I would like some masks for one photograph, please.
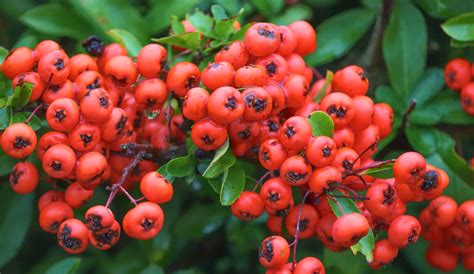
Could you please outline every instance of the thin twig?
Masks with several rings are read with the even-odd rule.
[[[28,124],[37,112],[41,109],[47,105],[44,103],[40,103],[31,113],[27,119],[26,119],[25,123]]]
[[[297,247],[299,239],[300,225],[301,218],[304,204],[305,204],[307,197],[313,192],[309,190],[304,195],[301,202],[298,214],[296,229],[293,242],[292,241],[293,249],[293,264],[292,268],[294,269],[295,265],[296,265],[296,261]]]
[[[273,171],[271,170],[269,171],[268,171],[263,175],[262,176],[259,180],[257,180],[252,190],[252,192],[255,192],[258,186],[261,185],[262,185],[263,180],[267,178],[265,177],[269,177],[268,176],[273,174]]]
[[[122,186],[120,184],[119,188],[123,194],[125,194],[130,201],[136,206],[137,204],[137,200],[133,198],[129,192]]]
[[[416,100],[412,100],[410,104],[408,109],[403,113],[402,118],[402,126],[401,128],[402,130],[405,129],[408,122],[409,115],[412,113],[415,108],[417,103]]]

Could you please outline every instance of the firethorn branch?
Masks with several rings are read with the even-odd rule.
[[[258,186],[262,185],[264,179],[265,180],[268,176],[272,176],[273,175],[273,171],[267,171],[260,179],[256,181],[255,185],[252,190],[252,192],[255,192]]]
[[[379,143],[375,142],[373,143],[362,151],[352,163],[351,166],[350,170],[351,168],[352,170],[352,168],[357,161],[360,160],[361,157],[370,150],[377,146],[378,144]]]
[[[146,151],[145,150],[141,150],[124,169],[119,179],[116,183],[109,187],[107,189],[111,191],[105,206],[108,208],[115,197],[119,189],[136,205],[136,201],[131,196],[122,186],[130,172],[137,166],[139,162],[146,153]]]
[[[25,123],[28,124],[37,112],[43,108],[47,106],[46,105],[45,103],[40,103],[31,113],[27,119],[26,119]]]

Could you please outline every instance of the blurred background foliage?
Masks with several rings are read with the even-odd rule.
[[[109,42],[122,42],[131,45],[145,45],[152,38],[168,36],[171,14],[181,19],[196,8],[208,13],[214,4],[221,5],[229,15],[236,14],[243,8],[240,22],[269,21],[278,24],[288,24],[294,20],[307,19],[317,28],[318,50],[305,60],[323,73],[328,69],[334,70],[348,64],[357,63],[365,68],[371,82],[370,94],[379,102],[387,102],[393,107],[396,114],[393,134],[381,143],[378,158],[392,158],[404,150],[417,150],[424,154],[430,162],[444,169],[449,173],[451,180],[447,193],[460,202],[474,197],[474,173],[465,160],[474,156],[474,119],[463,112],[459,102],[459,95],[445,87],[442,68],[452,57],[463,57],[473,61],[474,27],[474,0],[301,0],[99,0],[0,0],[0,44],[8,49],[20,46],[32,46],[44,39],[53,39],[62,43],[69,54],[83,51],[81,41],[94,33]],[[54,236],[43,233],[37,224],[36,202],[39,194],[51,187],[43,183],[37,193],[26,196],[13,195],[4,179],[0,187],[0,272],[5,273],[192,273],[263,273],[257,261],[256,250],[260,242],[267,234],[264,217],[253,223],[242,223],[231,217],[229,208],[220,206],[218,198],[208,185],[195,180],[189,184],[178,182],[175,186],[175,197],[171,203],[165,205],[166,219],[164,230],[154,240],[143,242],[123,238],[117,246],[106,252],[91,249],[78,257],[71,257],[58,248]],[[299,257],[310,255],[322,258],[328,273],[371,273],[361,255],[354,256],[348,251],[337,254],[324,249],[315,238],[301,242]],[[379,271],[379,273],[439,273],[427,266],[424,257],[427,242],[421,241],[417,245],[405,249],[392,265]],[[3,153],[0,157],[0,176],[7,176],[13,164]],[[123,198],[113,204],[114,212],[125,212],[129,206]],[[103,203],[106,199],[106,191],[98,191],[90,204]],[[407,120],[401,118],[414,98],[418,104]],[[425,205],[409,206],[410,214],[416,214]],[[5,113],[0,113],[0,123],[5,124]],[[464,273],[460,268],[454,273]]]

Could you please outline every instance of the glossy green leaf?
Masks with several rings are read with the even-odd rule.
[[[142,47],[141,43],[138,40],[133,34],[127,31],[119,29],[111,29],[106,32],[109,37],[110,37],[112,41],[116,42],[124,46],[127,50],[130,56],[134,57],[138,55]]]
[[[32,31],[24,31],[20,36],[13,47],[14,48],[25,46],[31,48],[35,47],[39,42],[37,35],[38,34]]]
[[[192,50],[196,50],[200,45],[201,40],[200,36],[198,32],[192,32],[190,33],[185,33],[177,35],[170,36],[156,39],[157,38],[151,39],[151,40],[157,43],[163,44],[174,45]]]
[[[182,0],[178,1],[174,0],[154,0],[150,2],[152,2],[150,11],[146,14],[146,23],[150,25],[152,32],[161,32],[170,26],[170,19],[173,15],[179,18],[183,18],[185,14],[189,11],[201,1],[197,0]]]
[[[213,191],[217,194],[221,194],[220,193],[222,187],[223,181],[227,176],[228,175],[226,171],[218,177],[209,179],[208,178],[208,182]]]
[[[0,222],[0,232],[2,236],[0,239],[0,268],[3,268],[18,252],[22,246],[27,232],[28,232],[33,216],[33,204],[34,196],[33,194],[25,195],[13,195],[11,190],[7,187],[2,187],[2,193],[0,196],[2,203],[2,210],[4,214]]]
[[[232,149],[231,150],[228,139],[225,144],[216,151],[213,159],[207,168],[203,173],[203,177],[208,178],[215,178],[220,174],[224,172],[231,166],[235,163],[236,159],[233,154]]]
[[[76,39],[83,39],[92,34],[90,31],[90,24],[80,16],[72,9],[58,3],[50,3],[37,6],[25,12],[20,18],[23,23],[29,27],[41,33],[56,36],[64,36]]]
[[[166,171],[171,175],[177,177],[184,177],[193,174],[195,169],[195,161],[188,155],[184,156],[183,156],[175,158],[169,161],[166,165]]]
[[[333,72],[327,69],[325,81],[323,85],[320,89],[316,94],[313,99],[314,102],[319,103],[322,99],[327,93],[328,86],[329,88],[331,84],[333,79]]]
[[[255,7],[258,11],[260,13],[265,17],[269,17],[275,14],[276,14],[282,10],[284,6],[284,0],[252,0],[252,2]]]
[[[375,239],[372,230],[369,230],[368,234],[361,239],[360,239],[358,243],[350,247],[352,251],[355,255],[359,252],[363,254],[366,258],[369,263],[373,260],[373,251],[375,244]],[[328,199],[330,205],[333,212],[338,218],[345,214],[351,213],[355,212],[360,213],[358,208],[352,199],[345,198],[341,198],[333,197],[338,202],[339,206],[332,200]],[[332,191],[331,194],[339,196],[344,196],[343,192],[337,191]],[[342,207],[343,212],[340,211]]]
[[[82,259],[78,257],[71,257],[62,260],[56,263],[50,268],[47,270],[46,274],[75,274],[78,268],[81,263]]]
[[[229,168],[221,186],[220,195],[220,201],[222,206],[228,206],[232,204],[239,197],[245,186],[245,170],[237,166],[233,166]]]
[[[224,218],[228,213],[228,209],[223,207],[217,206],[214,204],[201,204],[192,204],[187,211],[181,214],[174,227],[173,231],[175,235],[179,235],[180,239],[202,239],[202,237],[215,231],[223,224]]]
[[[362,37],[368,30],[374,21],[375,15],[372,10],[361,8],[357,8],[355,9],[348,10],[333,16],[323,22],[316,28],[317,32],[318,47],[316,51],[305,58],[309,66],[312,66],[325,64],[330,62],[345,55]]]
[[[167,170],[167,164],[165,164],[158,168],[157,172],[161,175],[168,181],[171,183],[173,183],[175,181],[176,177],[171,175]]]
[[[315,111],[309,116],[308,120],[311,125],[312,129],[313,136],[326,136],[331,137],[333,136],[334,128],[334,123],[329,115],[322,111]]]
[[[9,51],[5,48],[1,46],[0,47],[0,64],[3,63],[3,62],[5,58],[9,53]]]
[[[439,68],[428,68],[414,88],[406,103],[408,106],[413,99],[417,102],[417,108],[421,106],[439,93],[444,85],[444,71]]]
[[[141,274],[165,274],[165,273],[161,267],[157,265],[150,265],[144,269],[139,273]]]
[[[406,1],[395,1],[392,10],[389,23],[383,37],[383,54],[391,84],[398,96],[398,100],[405,101],[415,84],[421,76],[425,68],[427,48],[427,27],[422,13],[413,5]]]
[[[375,178],[379,178],[383,179],[392,178],[394,177],[393,168],[393,163],[388,163],[378,167],[374,168],[370,168],[361,173],[361,175],[368,175]]]
[[[450,18],[460,14],[474,10],[474,1],[456,0],[415,0],[414,2],[418,5],[427,13],[432,17],[443,19]]]
[[[403,101],[399,100],[396,93],[395,92],[391,87],[382,85],[376,88],[375,93],[375,102],[379,103],[382,102],[389,104],[391,106],[395,113],[402,113],[405,109],[405,105],[404,107]]]
[[[227,14],[222,6],[218,5],[213,5],[211,6],[211,10],[213,17],[217,20],[222,20],[228,18]]]
[[[173,15],[172,17],[171,15],[171,30],[173,35],[175,35],[185,33],[185,29],[183,24],[181,22],[178,17]]]
[[[452,38],[459,41],[463,42],[474,41],[474,12],[468,12],[470,13],[465,13],[450,19],[441,25],[441,27],[446,34]]]
[[[292,5],[286,8],[284,12],[281,14],[277,16],[272,17],[271,22],[278,25],[288,25],[295,21],[300,20],[307,20],[311,18],[312,14],[313,13],[311,8],[306,5],[300,4],[296,5]]]
[[[456,48],[463,48],[474,47],[474,41],[467,42],[463,42],[455,40],[456,39],[451,39],[450,44],[451,47]]]
[[[197,9],[196,9],[194,13],[192,14],[187,14],[186,18],[196,29],[198,31],[202,33],[207,36],[209,36],[214,25],[214,19],[210,16],[205,14],[201,11]]]

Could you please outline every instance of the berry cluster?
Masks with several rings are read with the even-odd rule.
[[[460,98],[462,107],[464,111],[471,115],[474,115],[474,63],[470,63],[468,60],[461,58],[455,58],[448,62],[448,63],[445,67],[445,82],[449,88],[455,91],[460,92]]]
[[[120,236],[121,227],[108,207],[117,193],[123,193],[136,205],[125,214],[121,226],[128,236],[139,239],[150,239],[160,231],[164,220],[163,212],[159,204],[168,202],[173,196],[173,186],[156,171],[157,167],[148,149],[164,149],[172,143],[184,143],[184,134],[178,129],[183,120],[181,114],[173,116],[167,84],[160,79],[161,67],[166,62],[166,49],[158,44],[151,44],[142,48],[135,61],[129,57],[126,49],[120,44],[103,45],[97,37],[90,37],[84,45],[89,54],[79,54],[69,57],[57,42],[49,40],[42,41],[32,50],[25,47],[18,48],[11,52],[2,64],[2,72],[12,80],[13,88],[28,82],[33,85],[29,105],[37,104],[31,116],[46,109],[44,116],[50,129],[38,139],[35,132],[28,124],[29,119],[24,123],[14,123],[7,127],[2,135],[2,150],[12,158],[24,159],[36,151],[47,181],[51,182],[55,189],[46,192],[39,198],[38,207],[40,211],[39,224],[45,232],[57,234],[59,244],[69,253],[79,253],[85,250],[89,243],[100,249],[107,249],[116,244]],[[16,164],[10,175],[10,184],[13,190],[20,194],[30,193],[37,187],[40,177],[40,172],[35,165],[26,160]],[[110,196],[106,206],[98,205],[90,208],[85,215],[85,223],[75,218],[73,210],[82,207],[93,197],[95,189],[104,181],[109,181]],[[144,201],[139,203],[126,191],[136,182],[140,182],[140,188]],[[144,113],[159,113],[155,119],[148,119]],[[153,144],[144,147],[132,146],[136,142]],[[65,191],[56,189],[65,185]]]
[[[441,196],[431,201],[429,205],[422,211],[419,218],[422,228],[422,237],[430,243],[426,253],[426,259],[432,266],[446,272],[452,271],[456,268],[459,261],[461,261],[464,268],[470,271],[474,271],[474,200],[467,201],[458,206],[457,202],[448,196]]]

